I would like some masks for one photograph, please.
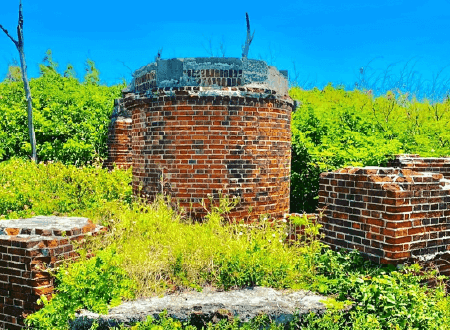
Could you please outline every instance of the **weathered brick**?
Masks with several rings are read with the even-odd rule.
[[[206,198],[209,192],[215,197],[220,189],[224,195],[238,195],[241,199],[240,207],[245,209],[232,211],[229,217],[238,219],[243,216],[248,219],[246,209],[252,209],[251,218],[255,219],[266,213],[279,218],[289,210],[290,142],[290,114],[292,107],[284,101],[270,102],[251,100],[251,105],[244,103],[250,101],[245,98],[230,98],[215,95],[214,100],[207,97],[180,95],[169,105],[178,109],[169,115],[169,106],[149,102],[133,111],[132,125],[133,181],[133,189],[136,194],[140,186],[145,186],[142,192],[146,198],[152,199],[162,189],[180,202],[182,206],[189,209],[194,198]],[[156,149],[155,141],[161,141],[159,131],[153,130],[155,122],[164,122],[164,141],[172,141],[162,149]],[[200,216],[205,213],[200,204],[194,201],[191,215]],[[160,181],[161,175],[166,177],[165,184],[161,187]],[[245,188],[256,193],[252,195],[244,192]],[[153,151],[143,155],[143,148]],[[192,105],[182,105],[187,99]],[[220,128],[226,128],[228,133],[222,133]],[[221,105],[209,104],[219,101]],[[130,106],[135,102],[129,101]],[[146,139],[135,138],[142,136]],[[140,165],[146,163],[145,168]],[[233,99],[236,105],[231,104]]]
[[[432,159],[413,157],[405,164],[413,163],[412,168],[420,172],[395,168],[350,168],[324,174],[321,176],[324,183],[320,187],[319,207],[326,207],[331,211],[325,211],[320,221],[323,225],[330,224],[334,226],[326,231],[324,241],[330,243],[336,248],[357,248],[369,259],[382,263],[402,263],[409,260],[413,262],[416,255],[431,255],[431,260],[439,268],[444,266],[450,274],[450,268],[438,258],[433,259],[434,253],[450,250],[448,235],[450,215],[450,194],[443,179],[449,172],[441,172],[445,165],[450,169],[450,158]],[[366,239],[356,240],[353,230],[366,232]],[[350,195],[342,191],[342,187],[351,187]],[[419,173],[431,169],[435,171],[433,175]],[[359,246],[348,244],[349,240],[357,242]],[[341,239],[331,240],[327,237],[336,237]],[[418,166],[424,162],[428,166]],[[385,252],[380,254],[379,250]]]
[[[58,255],[62,256],[65,250],[73,257],[77,256],[69,242],[70,237],[52,236],[54,234],[53,230],[36,228],[35,232],[43,234],[46,236],[29,236],[33,231],[26,229],[21,231],[21,237],[11,236],[0,241],[0,248],[4,248],[2,258],[0,261],[0,308],[3,313],[1,320],[7,329],[21,329],[24,327],[23,320],[24,315],[29,314],[41,308],[36,302],[40,294],[45,294],[50,297],[53,290],[53,281],[49,273],[45,272],[45,266],[54,267],[58,261]],[[96,229],[89,221],[86,227],[86,232],[93,231]],[[78,229],[73,231],[67,231],[69,235],[82,230]]]

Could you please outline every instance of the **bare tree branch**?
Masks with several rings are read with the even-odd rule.
[[[14,43],[19,53],[20,59],[22,78],[24,85],[25,94],[27,102],[28,126],[29,133],[30,143],[32,150],[31,159],[35,162],[37,162],[36,147],[36,142],[33,122],[32,107],[32,100],[30,87],[29,82],[27,76],[27,68],[25,58],[24,48],[23,27],[23,18],[22,1],[20,0],[19,7],[19,11],[18,24],[17,29],[18,39],[16,40],[10,36],[7,30],[0,25],[0,27],[5,33]]]
[[[202,42],[202,46],[209,56],[214,57],[214,53],[212,43],[212,37],[208,37],[208,39],[204,34],[203,37],[206,39],[207,43],[208,43],[206,47]]]
[[[249,48],[254,36],[255,30],[252,35],[251,32],[249,18],[247,11],[246,13],[247,31],[247,36],[245,44],[243,47],[242,59],[243,58],[247,58],[248,56]]]
[[[127,65],[126,65],[124,61],[116,60],[116,61],[120,63],[131,72],[129,73],[132,74],[133,72],[133,70]]]
[[[222,41],[220,43],[220,51],[222,55],[222,57],[225,57],[226,51],[226,49],[224,43],[224,37],[222,34]]]
[[[22,1],[20,0],[19,7],[19,13],[17,30],[18,40],[18,47],[23,47],[23,16]]]
[[[18,41],[15,40],[4,27],[0,24],[0,27],[4,32],[11,40],[16,46],[17,48],[18,44]]]

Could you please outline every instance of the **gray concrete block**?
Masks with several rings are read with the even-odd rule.
[[[209,322],[214,322],[216,318],[227,316],[230,320],[237,318],[243,322],[247,322],[259,315],[266,314],[276,323],[287,323],[293,320],[295,314],[303,315],[312,312],[319,313],[324,312],[326,308],[322,301],[326,300],[326,297],[306,291],[297,291],[277,290],[265,287],[249,288],[220,292],[210,288],[206,288],[201,292],[192,291],[179,294],[167,295],[163,297],[144,298],[139,300],[126,302],[119,306],[109,310],[108,315],[101,315],[85,311],[80,311],[71,323],[70,330],[88,330],[95,319],[100,325],[99,329],[111,329],[121,324],[132,324],[133,322],[145,320],[148,315],[157,318],[160,313],[166,310],[169,317],[182,321],[189,321],[199,326],[205,325]]]
[[[147,93],[153,88],[174,88],[188,86],[195,86],[210,87],[214,90],[223,90],[227,87],[248,87],[274,90],[278,96],[284,97],[288,95],[287,71],[280,72],[274,67],[261,60],[217,57],[200,57],[198,58],[178,58],[162,60],[144,66],[140,68],[133,73],[133,79],[131,83],[123,92],[130,92],[139,94]]]

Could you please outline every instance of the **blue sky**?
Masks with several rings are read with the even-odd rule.
[[[114,1],[87,1],[23,0],[25,21],[25,47],[29,74],[32,78],[38,76],[38,64],[42,62],[47,49],[51,49],[62,72],[69,62],[73,64],[80,79],[84,74],[84,63],[88,57],[95,61],[101,73],[102,82],[112,84],[131,77],[131,71],[153,61],[159,48],[163,48],[162,58],[210,56],[211,49],[214,55],[222,56],[220,44],[224,44],[226,57],[240,57],[246,33],[245,12],[249,12],[252,31],[256,30],[249,54],[250,58],[263,59],[281,69],[288,69],[292,77],[297,72],[299,82],[322,86],[326,82],[341,83],[351,86],[358,80],[359,69],[370,63],[371,73],[382,73],[391,63],[393,71],[400,72],[402,67],[408,63],[409,68],[429,80],[442,69],[442,75],[450,76],[450,22],[450,0],[410,1],[397,0],[357,1],[306,0],[302,1],[233,1]],[[0,13],[0,23],[15,36],[17,21],[18,0],[3,0]],[[8,64],[18,57],[15,47],[4,34],[0,32],[0,80],[5,76]]]

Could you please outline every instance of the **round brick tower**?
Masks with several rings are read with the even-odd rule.
[[[291,134],[290,125],[293,102],[288,95],[287,74],[258,60],[226,58],[186,58],[180,59],[161,60],[136,70],[132,83],[126,89],[121,103],[126,110],[132,113],[132,146],[133,192],[152,200],[158,193],[170,194],[192,217],[202,217],[206,212],[202,205],[202,199],[207,205],[211,197],[216,204],[221,195],[240,197],[240,202],[229,214],[229,218],[252,220],[264,215],[280,217],[289,211],[291,144]]]

